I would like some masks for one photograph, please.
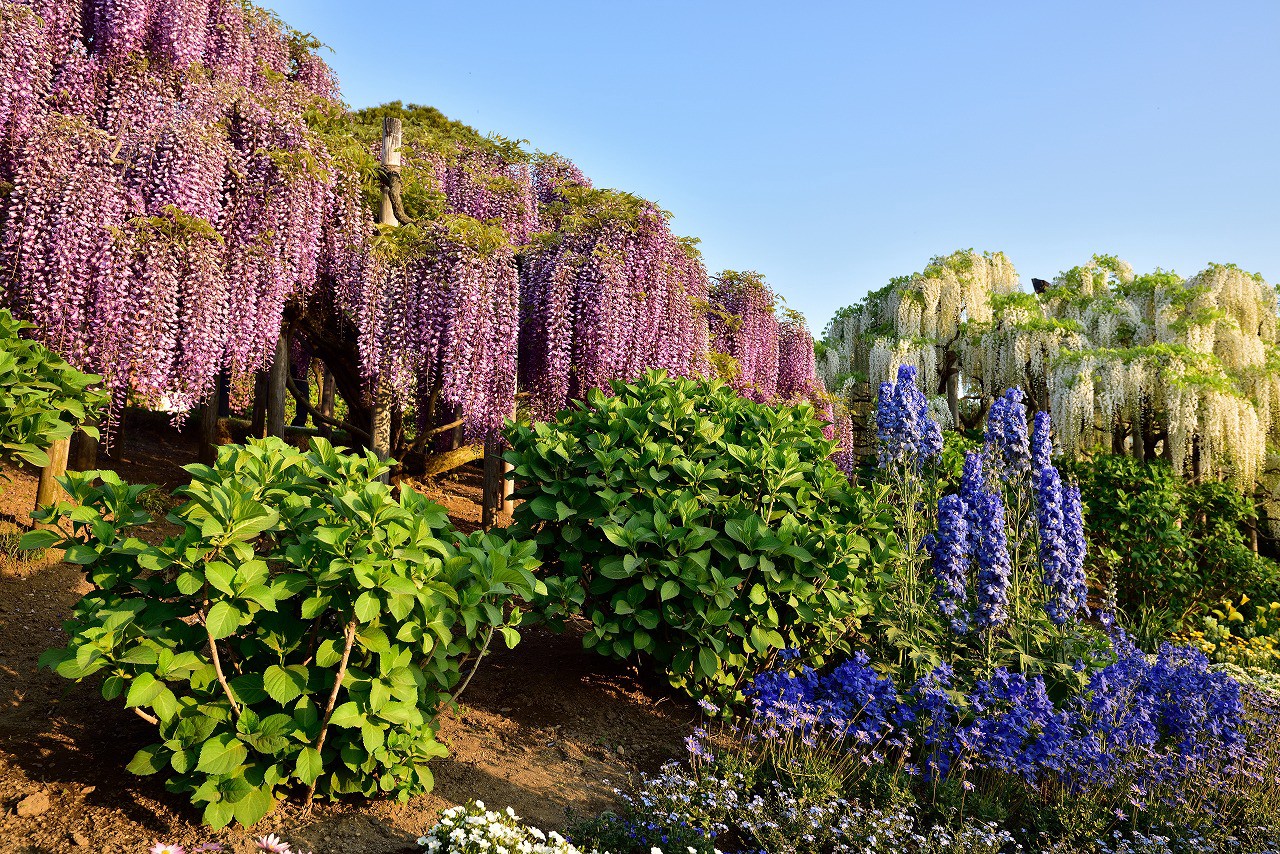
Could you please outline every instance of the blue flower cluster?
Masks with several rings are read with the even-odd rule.
[[[759,676],[749,692],[759,711],[806,709],[815,726],[838,723],[852,732],[864,732],[911,749],[912,770],[942,778],[980,768],[1003,772],[1035,785],[1050,777],[1073,787],[1131,786],[1131,798],[1138,806],[1160,786],[1163,797],[1177,797],[1192,773],[1222,780],[1246,772],[1246,747],[1253,723],[1246,713],[1239,683],[1223,673],[1211,671],[1204,655],[1197,650],[1166,645],[1150,659],[1118,631],[1113,638],[1115,660],[1092,673],[1083,692],[1055,705],[1043,679],[998,669],[963,695],[958,695],[950,667],[941,666],[903,693],[873,670],[861,654],[828,674],[772,672]]]
[[[976,622],[979,628],[993,628],[1003,625],[1008,619],[1009,589],[1012,569],[1008,550],[1004,504],[1000,495],[987,488],[982,454],[971,452],[966,457],[958,495],[946,496],[939,501],[938,532],[926,542],[932,556],[939,607],[954,632],[963,633],[969,629],[967,580],[972,559],[977,560],[976,607]]]
[[[973,533],[975,554],[978,566],[976,598],[977,606],[977,625],[982,628],[996,628],[1007,623],[1012,568],[1007,543],[1004,502],[998,494],[986,492],[972,505],[971,514],[977,518]]]
[[[938,423],[929,416],[926,397],[917,386],[917,372],[915,366],[901,365],[894,383],[885,382],[880,385],[876,418],[877,436],[879,448],[879,464],[883,468],[909,463],[917,469],[927,461],[940,456],[943,445],[942,433]]]
[[[1047,591],[1044,608],[1051,621],[1062,626],[1087,609],[1087,580],[1084,570],[1085,545],[1079,489],[1074,485],[1064,487],[1058,470],[1052,463],[1051,425],[1049,413],[1039,412],[1035,417],[1033,437],[1031,442],[1036,512],[1042,578]]]
[[[948,619],[952,631],[958,634],[967,633],[969,620],[967,579],[971,556],[970,535],[964,500],[959,495],[949,495],[940,499],[938,507],[938,532],[929,542],[937,585],[935,594],[942,614]]]
[[[998,479],[1011,481],[1024,477],[1031,471],[1031,451],[1025,410],[1023,404],[1024,395],[1020,388],[1011,388],[1001,397],[996,399],[989,410],[985,438],[985,453],[992,467],[991,475]]]
[[[1011,566],[1008,525],[1022,530],[1018,519],[1008,519],[1000,482],[1009,483],[1012,490],[1031,490],[1033,499],[1013,506],[1033,505],[1038,536],[1038,556],[1044,588],[1044,609],[1053,624],[1063,625],[1087,612],[1087,582],[1084,566],[1086,547],[1079,490],[1075,485],[1065,486],[1052,462],[1051,420],[1047,412],[1036,413],[1033,434],[1028,438],[1022,391],[1012,388],[992,405],[982,452],[966,454],[958,495],[947,495],[938,502],[937,532],[924,541],[931,554],[939,609],[957,635],[967,632],[971,622],[981,629],[998,629],[1008,621],[1013,570]],[[970,572],[976,561],[976,578],[972,598],[976,604],[974,614],[968,612]]]

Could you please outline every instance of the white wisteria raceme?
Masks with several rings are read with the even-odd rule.
[[[892,378],[901,364],[914,365],[930,392],[941,385],[950,364],[945,357],[948,347],[957,341],[967,322],[987,323],[993,318],[993,297],[1017,292],[1019,285],[1016,270],[1003,253],[981,254],[968,250],[933,259],[924,271],[896,279],[855,306],[841,311],[830,323],[825,333],[826,354],[819,368],[828,388],[839,388],[850,375],[866,379],[873,387]]]
[[[950,411],[970,428],[980,422],[993,396],[1008,387],[1023,387],[1032,410],[1051,410],[1061,450],[1073,456],[1119,451],[1145,459],[1164,458],[1183,475],[1231,480],[1246,490],[1259,484],[1280,503],[1280,466],[1267,463],[1269,445],[1280,439],[1280,338],[1276,290],[1260,277],[1230,265],[1213,265],[1188,280],[1162,269],[1140,275],[1116,256],[1099,256],[1025,292],[1006,256],[968,251],[933,260],[924,272],[898,278],[857,305],[840,311],[827,329],[818,368],[828,386],[851,398],[893,375],[901,364],[915,365],[929,394],[950,393]]]

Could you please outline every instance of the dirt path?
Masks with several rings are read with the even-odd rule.
[[[493,653],[468,690],[460,713],[443,714],[441,738],[452,754],[434,765],[436,791],[407,803],[368,801],[319,806],[307,817],[294,804],[284,804],[255,829],[255,834],[277,832],[303,851],[373,854],[416,851],[415,838],[432,824],[439,809],[478,798],[495,807],[512,806],[520,815],[546,828],[563,827],[566,808],[588,812],[606,807],[614,798],[612,788],[638,769],[651,769],[679,754],[696,711],[615,664],[581,650],[579,636],[530,629],[516,650]],[[187,846],[215,840],[240,853],[252,850],[251,835],[242,831],[207,832],[183,797],[167,794],[158,778],[137,778],[122,769],[137,749],[155,741],[146,722],[101,699],[95,684],[75,685],[35,666],[42,650],[66,642],[60,625],[87,587],[79,570],[63,563],[18,565],[0,556],[0,852],[142,852],[158,838]],[[127,447],[115,467],[128,479],[178,485],[191,444],[163,435]],[[35,491],[31,473],[17,473],[14,481],[0,486],[0,514],[23,515]],[[465,528],[471,522],[473,477],[464,476],[459,483],[438,484],[439,495]]]

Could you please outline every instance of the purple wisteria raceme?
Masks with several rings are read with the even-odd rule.
[[[777,297],[759,274],[752,272],[723,271],[710,293],[710,301],[713,309],[709,316],[712,351],[732,356],[737,365],[737,374],[731,383],[740,394],[758,402],[768,402],[779,394],[779,373],[781,361],[780,326],[775,315]],[[793,382],[800,367],[789,365],[788,369],[792,375],[787,381]]]
[[[969,627],[968,592],[968,573],[971,560],[971,535],[964,502],[958,495],[947,495],[940,500],[938,506],[938,530],[931,543],[932,563],[936,583],[935,596],[939,603],[939,610],[948,620],[953,631],[962,635]]]
[[[707,353],[708,323],[703,308],[710,299],[706,273],[693,245],[674,236],[659,209],[643,202],[633,218],[613,210],[620,197],[601,190],[588,197],[582,215],[558,224],[558,210],[569,207],[558,196],[584,190],[582,174],[566,161],[550,158],[539,162],[531,192],[544,201],[545,227],[559,230],[559,240],[531,245],[520,275],[520,372],[522,389],[528,391],[534,418],[547,419],[592,388],[606,390],[611,379],[629,380],[655,367],[677,377],[704,376],[710,371]],[[776,384],[777,349],[772,355]]]
[[[941,454],[943,440],[940,427],[928,414],[927,400],[916,384],[916,367],[902,364],[899,368],[895,383],[881,383],[876,414],[877,437],[879,448],[879,464],[883,468],[910,463],[917,471],[927,462]]]
[[[990,474],[999,480],[1012,481],[1026,476],[1031,470],[1031,456],[1025,409],[1022,403],[1024,395],[1019,388],[1011,388],[1000,398],[994,401],[989,412],[985,436],[985,450],[992,469]]]
[[[836,452],[832,455],[837,467],[848,476],[852,476],[855,464],[854,440],[852,419],[848,412],[842,409],[835,413],[835,437],[837,445]]]
[[[242,377],[267,365],[276,346],[285,301],[314,285],[324,202],[333,174],[329,156],[303,116],[315,97],[297,80],[294,64],[305,63],[309,74],[324,76],[324,61],[306,51],[293,52],[281,25],[267,13],[234,0],[3,0],[0,11],[0,179],[12,185],[0,215],[5,224],[0,262],[10,272],[0,290],[0,301],[35,323],[45,343],[62,352],[78,367],[104,376],[116,412],[130,394],[149,404],[164,400],[184,411],[207,397],[219,372],[227,370]]]

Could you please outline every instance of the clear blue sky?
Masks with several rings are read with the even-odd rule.
[[[676,232],[700,237],[708,269],[758,269],[818,333],[834,312],[897,275],[921,269],[931,256],[969,247],[1007,252],[1024,278],[1050,277],[1098,252],[1119,254],[1141,271],[1160,266],[1189,276],[1210,261],[1233,261],[1276,282],[1280,273],[1280,2],[1196,2],[790,2],[585,2],[264,0],[290,23],[329,44],[347,103],[358,107],[397,99],[431,105],[482,130],[517,137],[572,158],[597,184],[634,191],[673,212]]]

